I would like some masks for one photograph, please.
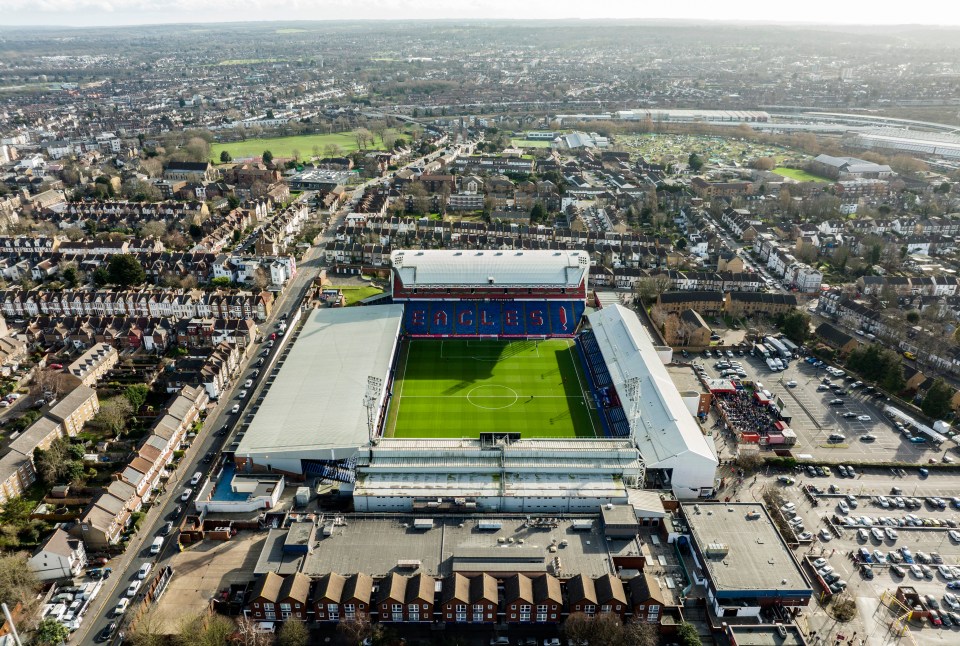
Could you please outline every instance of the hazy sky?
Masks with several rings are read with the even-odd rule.
[[[641,0],[602,0],[596,3],[576,0],[205,0],[0,0],[0,25],[54,25],[83,26],[94,25],[281,20],[365,19],[494,18],[554,19],[559,18],[610,18],[762,21],[815,23],[960,25],[960,3],[955,0],[917,0],[896,6],[873,3],[829,0],[805,0],[791,3],[766,0],[683,0],[679,2],[645,2]]]

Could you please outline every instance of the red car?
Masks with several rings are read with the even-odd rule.
[[[277,337],[276,333],[271,333],[271,335],[269,337],[270,340],[275,340]]]
[[[61,370],[65,367],[61,364],[57,363],[52,363],[54,364],[49,364],[48,367],[50,369],[57,370]]]

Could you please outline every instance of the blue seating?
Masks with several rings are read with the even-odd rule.
[[[482,335],[496,335],[501,333],[501,303],[497,302],[480,302],[477,307],[478,315],[478,333]]]
[[[502,303],[502,315],[501,319],[502,323],[501,334],[509,336],[522,336],[526,334],[525,321],[525,309],[522,303],[514,302]]]
[[[431,304],[430,333],[436,335],[452,335],[454,330],[454,302],[436,301]]]
[[[585,307],[582,302],[574,302],[549,302],[551,328],[554,335],[572,335],[576,329],[583,314]]]
[[[456,335],[465,336],[472,336],[477,334],[478,326],[477,304],[473,302],[457,302],[455,308],[455,312],[456,318],[454,328]]]
[[[419,335],[424,335],[429,333],[430,312],[428,303],[410,303],[405,306],[404,325],[404,329],[408,334]]]
[[[577,337],[581,358],[588,372],[594,398],[601,413],[605,432],[609,435],[615,437],[627,437],[631,434],[629,421],[615,390],[612,386],[612,380],[596,339],[591,331],[587,330]]]
[[[510,336],[514,337],[533,336],[572,336],[577,328],[585,308],[582,302],[564,301],[560,302],[538,301],[443,301],[410,302],[405,305],[404,322],[404,332],[411,335],[462,336]]]
[[[551,333],[551,328],[549,314],[549,310],[546,302],[541,301],[523,302],[526,313],[526,333],[529,335],[538,335],[549,336]]]

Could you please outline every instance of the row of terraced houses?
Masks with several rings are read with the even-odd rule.
[[[206,292],[201,290],[170,289],[110,290],[73,290],[59,291],[36,288],[28,291],[17,289],[0,291],[0,306],[4,315],[10,318],[45,316],[127,316],[182,319],[205,318],[266,320],[272,309],[273,295],[266,291],[254,292],[238,290]]]
[[[441,579],[424,574],[408,576],[395,572],[379,580],[362,573],[345,576],[331,572],[314,580],[300,572],[284,576],[270,572],[255,581],[243,611],[254,621],[282,621],[290,619],[321,622],[367,620],[385,623],[462,623],[559,624],[568,614],[581,613],[590,616],[607,613],[660,625],[666,605],[656,580],[648,574],[642,573],[626,581],[609,574],[597,578],[581,575],[562,580],[549,574],[508,574],[495,577],[486,573],[467,575],[456,573]]]

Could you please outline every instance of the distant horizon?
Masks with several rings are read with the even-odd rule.
[[[909,17],[895,12],[866,14],[861,8],[823,0],[806,0],[801,11],[756,0],[742,0],[734,6],[721,6],[711,0],[689,0],[682,5],[638,7],[632,0],[609,0],[601,7],[588,7],[572,0],[531,0],[522,4],[507,0],[471,0],[455,7],[439,0],[368,0],[359,3],[354,0],[4,0],[4,16],[0,31],[15,28],[80,28],[176,25],[235,25],[270,22],[303,22],[448,21],[504,20],[549,22],[570,21],[599,21],[674,22],[686,24],[741,24],[750,26],[960,28],[960,5],[944,6],[943,0],[916,0],[909,7]]]

